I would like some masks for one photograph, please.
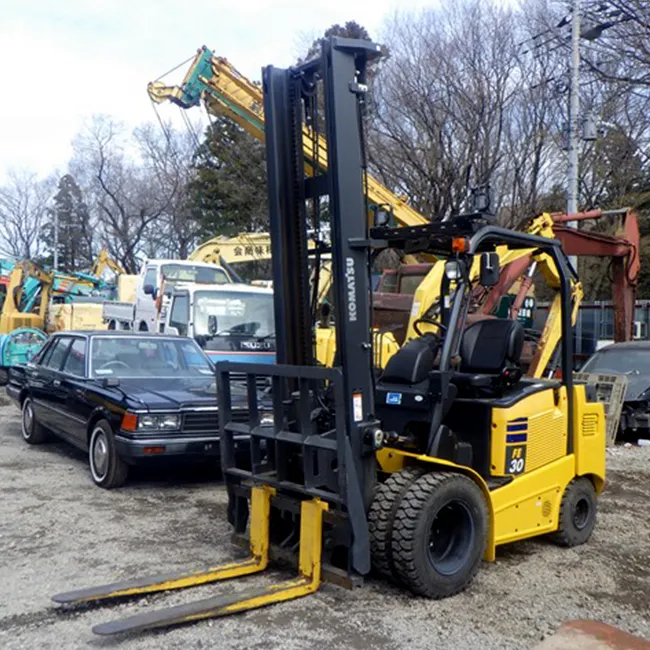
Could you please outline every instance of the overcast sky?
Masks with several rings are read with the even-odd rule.
[[[396,10],[435,5],[436,0],[322,0],[318,2],[281,0],[3,0],[0,24],[0,63],[3,97],[0,107],[0,183],[10,168],[33,170],[42,175],[64,170],[70,153],[70,140],[93,113],[107,113],[131,125],[156,119],[146,92],[146,84],[193,54],[203,43],[228,59],[245,75],[258,80],[263,64],[289,65],[313,38],[333,23],[355,20],[366,27],[374,38],[378,36],[384,18]],[[163,118],[170,118],[178,109],[168,104],[159,108]]]

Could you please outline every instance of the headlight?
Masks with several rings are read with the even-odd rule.
[[[452,260],[446,262],[445,267],[445,273],[447,278],[452,281],[456,281],[460,279],[461,273],[459,262]]]
[[[176,414],[159,415],[160,429],[172,430],[180,428],[180,416]]]
[[[138,417],[138,430],[156,429],[158,424],[158,417],[151,415],[143,415]]]
[[[159,415],[147,414],[138,417],[138,430],[176,430],[180,428],[180,416],[177,414],[165,414]]]
[[[260,425],[263,426],[273,426],[274,422],[274,417],[273,413],[268,412],[270,413],[262,413],[260,419]]]

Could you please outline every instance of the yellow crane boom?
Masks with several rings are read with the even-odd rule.
[[[185,109],[203,104],[209,114],[229,117],[249,133],[260,140],[264,141],[264,124],[263,97],[261,87],[248,79],[223,57],[217,56],[204,45],[198,51],[180,86],[167,86],[157,80],[148,84],[148,92],[152,100],[157,103],[169,101]],[[368,196],[372,212],[379,210],[389,211],[397,224],[403,226],[425,225],[429,220],[407,204],[405,200],[394,193],[372,176],[368,175]],[[315,138],[310,129],[305,128],[303,134],[303,149],[307,163],[315,161],[319,168],[327,169],[327,145],[322,135]]]

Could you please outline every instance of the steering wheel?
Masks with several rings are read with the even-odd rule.
[[[418,335],[418,336],[422,336],[425,334],[420,330],[419,325],[421,323],[425,323],[437,327],[442,333],[446,333],[447,329],[447,326],[438,321],[426,317],[422,317],[413,322],[413,328]]]
[[[113,367],[118,367],[126,369],[130,369],[130,366],[126,363],[120,360],[112,360],[107,362],[101,366],[101,369],[109,369]]]

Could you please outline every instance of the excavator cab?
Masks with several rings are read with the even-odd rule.
[[[273,558],[293,560],[298,576],[256,590],[231,593],[96,626],[97,634],[110,634],[226,615],[314,593],[323,578],[351,586],[373,570],[417,594],[433,598],[449,597],[467,587],[483,560],[494,561],[497,545],[550,533],[564,546],[586,543],[594,527],[598,493],[603,489],[605,468],[605,424],[602,404],[588,402],[584,386],[573,383],[571,322],[573,273],[558,240],[498,228],[478,213],[411,227],[368,226],[363,121],[367,94],[366,65],[381,52],[377,44],[333,36],[324,42],[322,56],[291,69],[264,68],[263,83],[277,353],[277,365],[222,362],[217,367],[222,468],[229,499],[228,516],[238,538],[248,538],[250,556],[246,560],[181,574],[156,576],[61,594],[54,601],[70,604],[164,591],[262,572]],[[521,325],[509,319],[467,323],[471,294],[470,269],[479,262],[481,279],[488,285],[496,281],[495,249],[502,245],[546,254],[556,267],[560,300],[562,382],[522,379],[519,367],[522,343]],[[439,300],[419,323],[420,333],[391,358],[381,375],[376,376],[370,315],[370,261],[374,252],[388,248],[447,260],[438,293]],[[327,218],[332,240],[318,249],[331,257],[337,358],[332,368],[316,364],[313,301],[309,291],[309,231],[318,230]],[[248,421],[242,422],[232,407],[232,387],[243,375],[248,396]],[[305,165],[304,136],[318,143],[324,126],[327,145],[327,166],[319,165],[319,151]],[[273,418],[263,417],[258,388],[261,379],[271,387]],[[242,459],[235,448],[243,434],[250,437],[250,458]]]

